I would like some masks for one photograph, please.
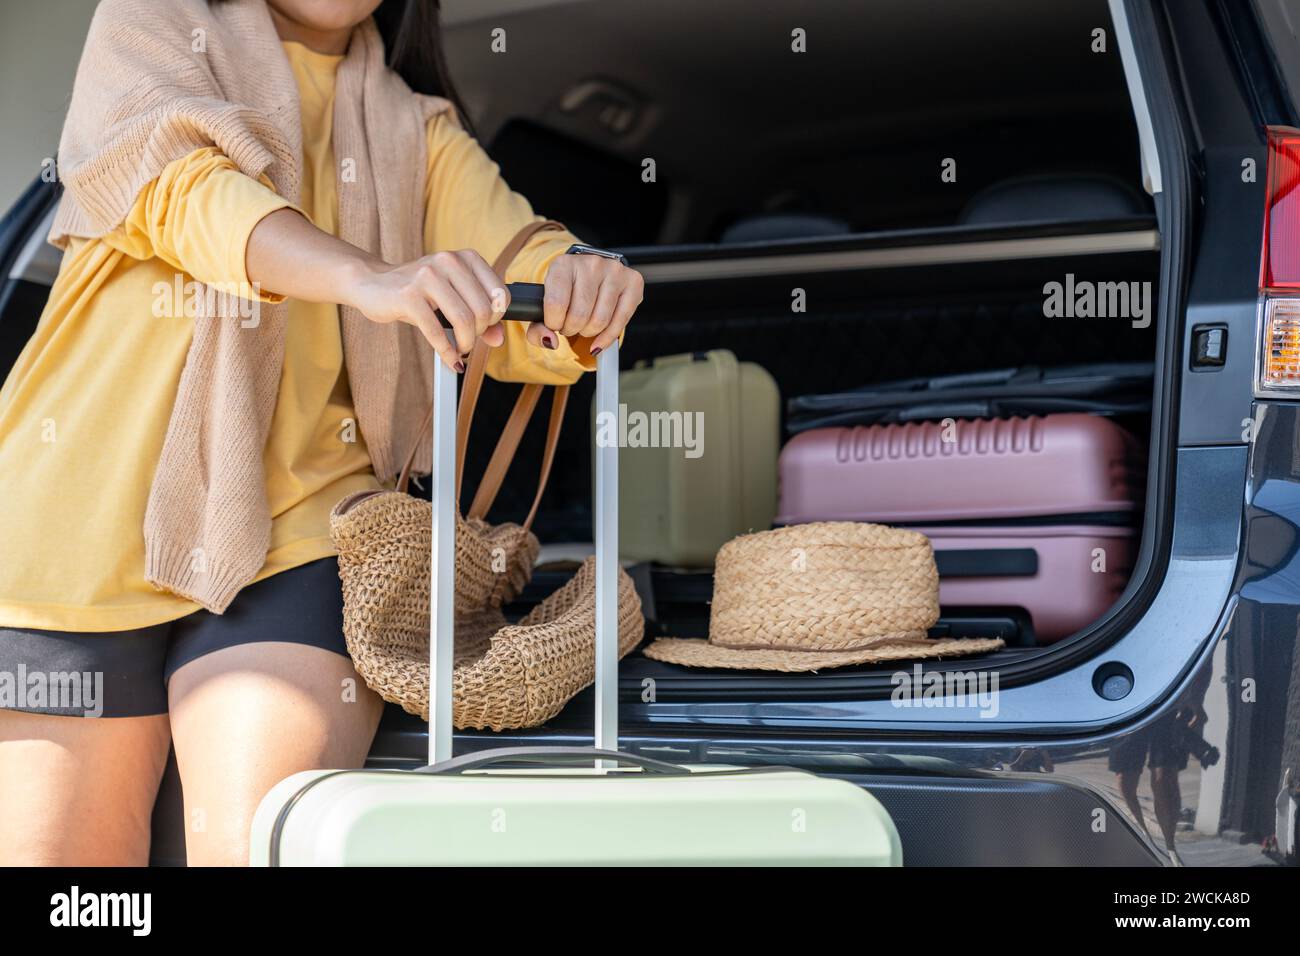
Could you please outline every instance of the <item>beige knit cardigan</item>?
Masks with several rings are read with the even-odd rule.
[[[265,175],[287,201],[298,203],[303,158],[298,88],[263,0],[232,0],[211,6],[204,0],[103,0],[96,10],[79,67],[59,150],[58,168],[65,190],[49,239],[64,248],[69,237],[99,238],[122,224],[139,193],[167,164],[200,148],[216,146],[250,177]],[[277,399],[285,347],[286,306],[262,302],[255,326],[234,297],[212,290],[209,313],[198,316],[145,511],[146,578],[219,614],[263,566],[269,546],[271,524],[262,455]],[[351,173],[338,178],[339,237],[397,264],[421,256],[427,123],[448,101],[415,94],[385,64],[382,42],[372,20],[356,28],[337,76],[333,145],[336,162]],[[344,352],[359,426],[380,479],[393,477],[414,442],[421,445],[417,466],[429,470],[428,439],[417,432],[431,394],[433,352],[409,324],[374,324],[350,307],[341,309]]]

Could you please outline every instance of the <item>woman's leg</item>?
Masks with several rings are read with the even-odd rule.
[[[57,716],[0,709],[0,866],[27,865],[95,866],[100,865],[146,865],[149,857],[151,813],[170,747],[167,715],[115,718]]]
[[[348,657],[319,647],[295,643],[261,642],[229,646],[184,663],[171,677],[169,687],[171,726],[184,793],[187,855],[189,865],[247,865],[251,820],[261,799],[270,788],[292,773],[308,769],[362,766],[379,721],[383,702],[359,679]]]
[[[10,696],[0,714],[0,865],[144,865],[149,861],[151,812],[170,748],[163,669],[168,646],[170,624],[134,630],[88,634],[57,631],[0,628],[0,677],[7,677],[11,687],[25,686],[30,693]]]

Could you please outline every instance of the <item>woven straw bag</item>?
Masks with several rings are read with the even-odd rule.
[[[491,524],[485,520],[543,388],[525,384],[497,444],[467,515],[457,518],[456,547],[453,721],[455,727],[498,730],[536,726],[555,716],[572,697],[593,682],[595,637],[594,558],[585,562],[572,579],[513,626],[507,623],[501,607],[518,596],[530,578],[540,545],[530,530],[551,468],[567,398],[567,387],[555,388],[537,492],[524,524]],[[413,448],[394,491],[363,491],[339,501],[331,515],[330,534],[337,549],[344,602],[344,637],[358,674],[383,698],[428,719],[431,537],[432,504],[406,494],[415,453]],[[457,424],[457,492],[460,487],[470,425],[486,368],[487,347],[479,343],[464,374]],[[625,655],[640,642],[645,628],[639,598],[628,575],[620,569],[618,594],[619,656]],[[533,223],[513,238],[493,265],[499,275],[534,233],[559,224]],[[431,408],[420,433],[429,432]]]

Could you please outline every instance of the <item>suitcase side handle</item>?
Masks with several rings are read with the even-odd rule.
[[[1039,571],[1039,559],[1037,550],[1033,548],[1018,549],[1014,548],[962,549],[958,548],[935,551],[936,565],[941,578],[998,577],[1034,577]]]
[[[690,771],[678,765],[630,753],[582,747],[519,747],[515,748],[495,748],[487,751],[465,754],[436,764],[419,768],[416,772],[439,775],[444,774],[458,774],[464,771],[482,769],[495,764],[510,762],[551,766],[558,765],[590,765],[594,758],[636,767],[649,774],[664,776],[690,775]]]

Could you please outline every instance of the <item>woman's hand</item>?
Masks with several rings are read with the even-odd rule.
[[[246,270],[250,281],[271,292],[311,302],[327,302],[353,306],[371,320],[383,323],[401,321],[417,326],[448,367],[463,371],[462,355],[467,355],[478,338],[495,347],[505,341],[499,320],[511,301],[504,284],[478,253],[471,250],[438,253],[395,267],[321,230],[295,210],[285,208],[268,214],[252,229],[246,249]],[[440,311],[454,329],[456,344],[451,344],[434,311]]]
[[[590,353],[594,355],[618,340],[643,297],[644,282],[641,274],[613,259],[593,255],[561,255],[552,261],[545,279],[544,322],[531,324],[526,333],[533,344],[553,348],[558,346],[557,335],[591,337]]]
[[[331,302],[355,307],[374,322],[403,321],[418,327],[446,365],[463,372],[463,360],[478,339],[494,347],[504,343],[504,330],[499,323],[511,300],[506,286],[479,254],[471,250],[438,253],[394,267],[316,228],[296,210],[280,209],[265,216],[250,234],[245,256],[248,279],[268,291],[312,302]],[[593,255],[562,255],[553,260],[545,280],[544,322],[530,324],[526,334],[532,344],[557,349],[559,334],[592,338],[590,350],[594,355],[617,340],[643,297],[642,275],[615,260]],[[455,330],[455,346],[450,343],[434,312],[441,312]]]
[[[352,284],[349,303],[371,320],[382,323],[401,321],[418,327],[447,366],[458,371],[464,371],[463,359],[480,338],[490,346],[500,346],[504,340],[504,331],[498,323],[510,302],[509,291],[481,255],[471,249],[452,252],[439,252],[399,266],[368,264]],[[456,338],[453,346],[436,316],[439,311],[451,325]]]

